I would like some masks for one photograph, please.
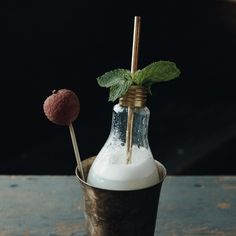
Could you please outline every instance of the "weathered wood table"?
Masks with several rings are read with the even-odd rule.
[[[79,184],[75,176],[0,176],[0,236],[85,236],[82,196]],[[162,189],[158,214],[156,231],[155,235],[162,236],[196,236],[200,235],[229,236],[236,236],[236,177],[171,177],[166,178]]]

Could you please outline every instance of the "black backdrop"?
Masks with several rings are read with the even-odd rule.
[[[180,79],[164,84],[156,85],[153,89],[153,96],[149,98],[148,106],[151,112],[149,139],[154,156],[166,165],[169,173],[192,174],[235,174],[235,136],[236,130],[235,89],[236,21],[234,4],[227,1],[180,1],[174,0],[156,1],[25,1],[4,0],[0,2],[1,61],[0,68],[1,90],[1,155],[0,174],[74,174],[75,163],[68,128],[51,124],[43,115],[42,106],[43,102],[53,89],[66,88],[74,90],[79,96],[81,103],[81,114],[75,123],[75,127],[82,158],[94,155],[101,149],[109,133],[113,103],[107,103],[108,91],[98,86],[95,78],[107,71],[116,68],[130,68],[133,21],[135,15],[142,15],[142,23],[139,68],[159,59],[175,61],[182,72]]]

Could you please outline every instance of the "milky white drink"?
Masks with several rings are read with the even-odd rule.
[[[143,147],[138,148],[137,146],[133,146],[132,155],[132,164],[126,164],[127,157],[126,152],[124,146],[119,147],[102,150],[96,158],[90,170],[87,181],[92,186],[104,189],[117,190],[130,190],[146,188],[154,185],[159,182],[159,177],[156,165],[154,160],[150,151]]]

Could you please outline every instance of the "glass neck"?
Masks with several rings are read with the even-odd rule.
[[[142,107],[140,108],[133,108],[134,113],[133,124],[133,145],[135,145],[139,147],[144,147],[148,149],[149,149],[148,136],[148,128],[150,113],[149,109],[146,107]],[[110,135],[108,140],[111,139],[116,142],[121,142],[121,145],[125,145],[126,141],[127,120],[128,114],[128,107],[122,106],[118,104],[114,106],[113,111],[112,123]]]

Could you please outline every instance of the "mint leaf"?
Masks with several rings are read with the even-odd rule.
[[[124,95],[125,95],[129,88],[133,83],[132,79],[128,79],[126,80],[119,80],[119,82],[112,86],[110,88],[109,101],[115,102],[114,101],[117,99],[123,96]]]
[[[97,78],[97,81],[100,86],[103,87],[109,88],[110,87],[119,84],[122,80],[123,82],[127,80],[132,79],[130,71],[125,69],[117,69],[107,72],[103,75]]]
[[[130,71],[125,69],[117,69],[106,73],[103,75],[97,78],[97,80],[98,84],[102,87],[110,88],[109,101],[114,101],[125,94],[130,86],[133,84],[132,76]]]
[[[141,70],[136,71],[133,75],[129,70],[123,69],[116,69],[106,73],[103,75],[97,78],[98,84],[102,87],[110,88],[109,101],[114,101],[119,98],[126,94],[130,86],[134,84],[138,85],[145,86],[151,95],[151,87],[154,83],[166,81],[174,79],[180,75],[180,70],[176,67],[175,63],[168,61],[159,61],[151,64]]]
[[[177,68],[175,63],[168,61],[159,61],[151,64],[141,70],[136,71],[134,75],[134,83],[138,85],[142,85],[148,87],[150,90],[150,86],[154,83],[166,81],[174,79],[180,75],[180,70]]]

